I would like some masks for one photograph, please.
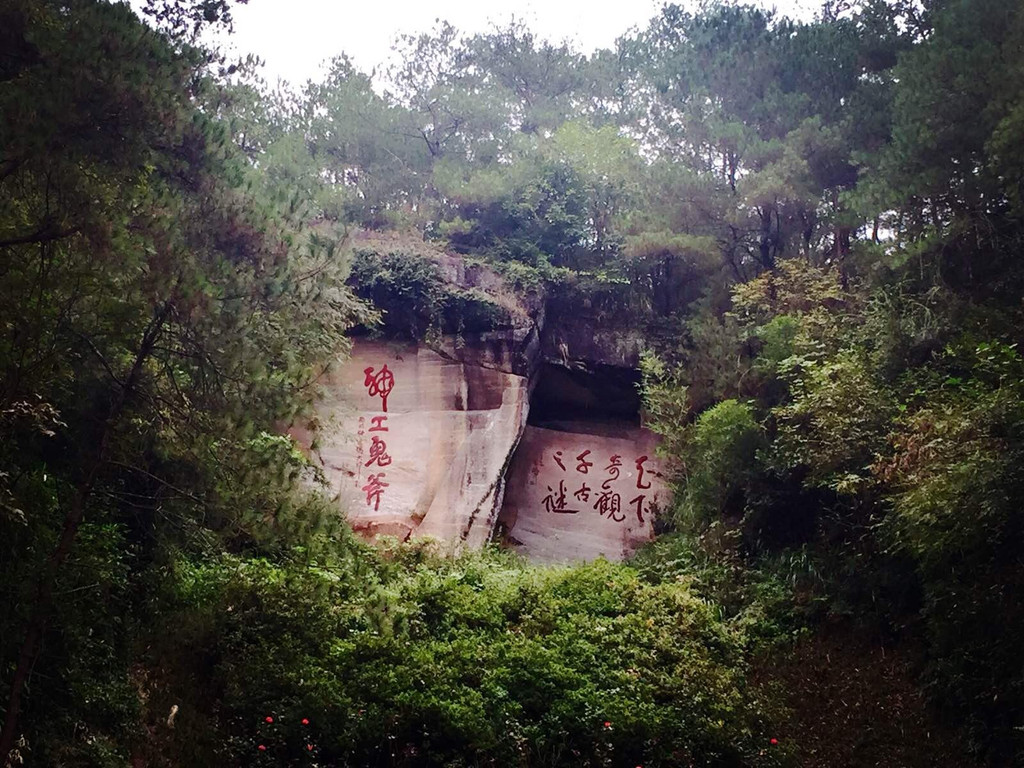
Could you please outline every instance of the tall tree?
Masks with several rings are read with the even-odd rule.
[[[206,56],[195,48],[173,48],[163,36],[146,28],[126,6],[83,0],[56,3],[8,0],[0,13],[13,56],[5,56],[0,103],[0,422],[3,433],[1,477],[7,510],[24,510],[1,517],[2,539],[22,545],[16,552],[5,549],[4,572],[23,577],[4,585],[4,602],[14,610],[4,621],[4,713],[0,752],[6,758],[17,739],[29,676],[44,644],[79,532],[88,521],[111,520],[127,526],[160,526],[157,504],[138,501],[148,493],[163,497],[185,516],[210,514],[239,532],[267,523],[223,502],[245,497],[244,468],[256,453],[288,449],[279,443],[256,440],[260,433],[297,416],[313,395],[315,374],[346,345],[343,335],[359,308],[344,286],[342,265],[328,244],[303,236],[300,221],[288,221],[258,198],[248,162],[232,145],[228,129],[196,106],[209,102]]]

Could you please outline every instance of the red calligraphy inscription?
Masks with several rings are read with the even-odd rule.
[[[624,522],[625,516],[621,511],[621,495],[610,490],[602,490],[594,506],[602,517],[607,516],[615,522]]]
[[[635,510],[638,520],[642,524],[645,522],[643,516],[643,503],[645,499],[645,495],[641,494],[630,501],[629,504],[635,504]]]
[[[365,420],[360,416],[359,441],[357,450],[359,462],[366,467],[375,466],[381,468],[388,466],[392,463],[392,458],[388,452],[386,440],[375,434],[371,436],[368,461],[363,462],[363,432],[376,433],[389,433],[387,410],[388,398],[395,385],[395,376],[385,363],[377,372],[373,366],[364,368],[364,385],[370,397],[380,397],[383,414],[370,417],[371,426],[364,430]],[[374,511],[378,511],[382,495],[389,484],[384,481],[385,472],[368,475],[366,483],[361,489],[366,495],[366,506],[372,506]]]
[[[561,459],[562,451],[557,451],[553,454],[553,458],[556,464],[561,468],[564,473],[565,467]]]
[[[621,456],[617,455],[612,455],[609,460],[609,465],[605,467],[605,471],[608,472],[609,476],[601,485],[602,489],[609,490],[610,485],[619,478],[621,462]]]
[[[578,501],[589,503],[594,496],[592,506],[601,516],[620,523],[625,521],[626,513],[623,509],[621,496],[612,486],[620,479],[623,456],[613,453],[604,469],[606,477],[597,489],[593,489],[584,482],[570,495]],[[557,488],[547,486],[548,493],[542,501],[544,508],[550,513],[576,514],[579,510],[567,508],[567,493],[564,481],[559,481]],[[637,471],[636,489],[647,490],[653,486],[647,475],[662,476],[657,470],[644,466],[651,458],[646,455],[640,455],[633,460]],[[645,523],[644,513],[651,509],[644,510],[647,494],[640,494],[629,501],[640,525]],[[576,472],[587,475],[594,462],[587,459],[593,452],[587,448],[576,456]],[[558,449],[551,454],[556,465],[564,472],[563,451]],[[538,475],[544,460],[539,456],[531,470],[534,479]]]
[[[387,452],[387,446],[386,442],[374,434],[371,439],[372,441],[369,450],[370,459],[365,462],[364,466],[368,467],[372,464],[376,463],[378,467],[385,467],[391,464],[392,460],[390,456]]]
[[[388,368],[385,363],[375,374],[373,365],[364,369],[365,378],[364,385],[367,389],[368,395],[372,397],[380,396],[382,404],[382,411],[387,412],[387,403],[388,397],[394,387],[395,381],[394,375]]]
[[[541,501],[549,513],[575,514],[579,511],[575,509],[570,509],[566,507],[566,493],[564,480],[560,480],[557,491],[550,486],[547,487],[548,495]]]
[[[586,450],[579,454],[576,458],[578,462],[576,469],[579,473],[587,474],[590,467],[593,467],[593,462],[586,461],[586,457],[592,452],[590,450]]]
[[[650,482],[643,484],[644,469],[643,464],[647,461],[649,457],[645,455],[636,458],[635,463],[637,471],[637,476],[636,487],[643,490],[651,488]]]
[[[367,506],[373,505],[375,511],[379,511],[380,498],[385,488],[390,485],[382,480],[387,474],[383,472],[375,474],[369,475],[367,484],[362,487],[362,491],[366,493],[366,502]]]

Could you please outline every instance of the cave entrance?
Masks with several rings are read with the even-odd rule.
[[[530,398],[528,424],[551,430],[613,436],[640,425],[641,400],[638,387],[640,380],[639,371],[611,366],[599,366],[592,369],[581,370],[544,362],[538,372],[536,385]]]

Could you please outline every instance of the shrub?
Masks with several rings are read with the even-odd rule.
[[[1018,380],[1015,384],[986,391],[975,383],[962,392],[940,396],[905,419],[894,436],[895,454],[879,466],[879,473],[893,484],[893,509],[881,530],[889,547],[914,561],[924,590],[923,623],[930,645],[928,674],[941,700],[966,719],[969,730],[992,750],[998,762],[1024,758],[1017,714],[1024,709],[1024,681],[1019,640],[1024,634],[1024,610],[1020,597],[1024,589],[1024,571],[1019,554],[1024,546],[1024,526],[1018,505],[1024,496],[1024,405]]]
[[[686,452],[683,495],[680,507],[680,523],[700,529],[725,515],[735,518],[741,515],[745,505],[745,492],[750,481],[757,473],[756,454],[762,443],[762,434],[750,405],[733,400],[725,400],[704,412],[696,421]]]
[[[770,704],[747,685],[744,632],[718,619],[716,610],[680,582],[646,583],[632,567],[604,562],[561,568],[530,567],[505,554],[485,553],[444,560],[414,547],[401,546],[381,558],[363,553],[373,577],[350,578],[353,562],[335,569],[294,569],[261,561],[242,562],[229,557],[203,565],[183,563],[169,589],[185,620],[171,619],[182,668],[167,676],[162,701],[189,679],[202,679],[216,704],[196,697],[190,727],[227,737],[224,761],[288,766],[303,717],[315,725],[309,736],[322,762],[363,766],[383,759],[394,765],[779,765],[783,753],[764,749]],[[275,744],[256,755],[261,724],[271,714],[280,726]],[[175,749],[194,737],[182,727],[174,735]]]

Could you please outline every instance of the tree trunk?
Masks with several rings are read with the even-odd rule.
[[[772,211],[770,209],[760,211],[761,229],[761,233],[759,245],[760,258],[763,270],[771,270],[774,266],[774,262],[772,244]]]

